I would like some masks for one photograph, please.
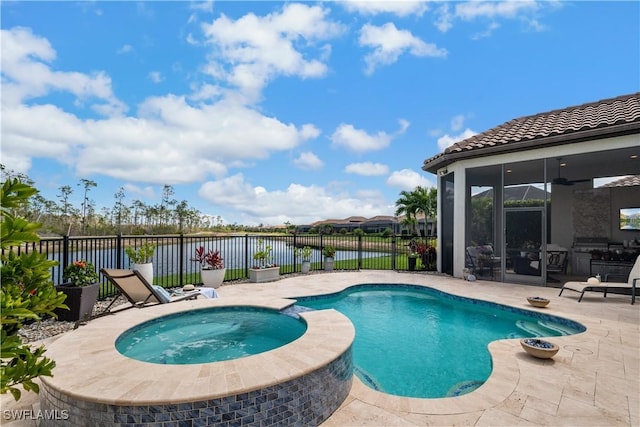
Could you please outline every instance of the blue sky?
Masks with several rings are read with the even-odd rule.
[[[88,193],[98,209],[115,206],[115,194],[122,186],[128,204],[137,199],[149,205],[159,204],[164,184],[176,190],[173,198],[232,224],[308,224],[319,219],[393,214],[399,193],[419,185],[435,187],[435,176],[421,170],[422,162],[455,142],[518,117],[640,91],[640,2],[541,1],[485,2],[342,1],[330,2],[221,1],[205,2],[5,2],[0,4],[2,16],[1,161],[8,169],[28,174],[47,199],[57,200],[60,186],[71,185],[76,206],[82,199],[80,179],[91,179],[99,185]]]

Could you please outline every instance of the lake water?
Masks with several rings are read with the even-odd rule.
[[[237,236],[214,240],[190,241],[184,244],[183,266],[185,272],[194,272],[200,270],[197,262],[191,260],[197,247],[204,246],[206,250],[219,250],[224,260],[225,268],[232,269],[254,266],[253,255],[256,250],[255,239],[249,239],[248,244],[246,236]],[[179,270],[180,245],[176,244],[158,245],[153,259],[154,269],[165,275],[177,274]],[[83,251],[70,253],[70,262],[81,259],[91,261],[97,269],[104,268],[115,268],[116,249],[98,249],[88,253]],[[272,246],[272,254],[271,261],[280,265],[294,265],[294,252],[293,247],[285,242],[278,240],[264,239],[264,244]],[[339,260],[358,259],[358,250],[337,250],[334,259]],[[311,259],[312,262],[320,262],[323,258],[321,251],[314,248]],[[362,252],[362,258],[385,256],[390,254],[375,252]],[[54,282],[59,283],[61,279],[60,267],[55,267],[53,271]],[[131,268],[128,258],[123,252],[123,268]],[[51,254],[50,259],[60,260],[61,254]],[[302,258],[298,257],[295,261],[300,264]]]

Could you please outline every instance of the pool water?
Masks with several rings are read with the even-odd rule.
[[[498,339],[567,335],[581,332],[586,329],[578,323],[548,315],[538,317],[523,310],[450,295],[432,289],[408,285],[359,285],[333,295],[296,298],[298,306],[316,309],[333,308],[347,316],[355,326],[354,358],[355,374],[368,386],[389,394],[412,397],[433,398],[462,395],[473,391],[485,382],[493,369],[488,344]]]
[[[282,314],[278,311],[247,307],[220,307],[188,311],[160,317],[136,326],[124,332],[116,341],[116,349],[125,356],[141,361],[160,364],[191,364],[230,360],[265,352],[284,345],[302,336],[306,330],[306,324],[303,320]]]

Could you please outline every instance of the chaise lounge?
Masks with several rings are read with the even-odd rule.
[[[605,298],[608,293],[625,293],[630,291],[631,299],[631,304],[635,303],[636,290],[638,285],[640,282],[640,257],[639,255],[629,275],[627,283],[619,282],[608,282],[607,277],[605,277],[605,281],[600,283],[578,282],[568,282],[564,284],[560,291],[559,296],[567,289],[581,294],[577,302],[581,302],[585,292],[603,292]]]
[[[117,289],[118,293],[111,303],[101,314],[113,313],[110,310],[111,306],[118,300],[118,296],[123,295],[132,305],[121,309],[136,307],[141,308],[150,305],[169,303],[191,299],[195,299],[201,295],[209,297],[200,290],[196,290],[177,296],[172,296],[168,291],[161,287],[149,284],[146,280],[137,270],[117,269],[103,269],[99,270]]]

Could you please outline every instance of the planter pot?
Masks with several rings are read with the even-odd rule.
[[[408,260],[408,270],[411,271],[415,271],[417,260],[417,258],[415,257],[409,257]]]
[[[58,316],[58,320],[65,321],[76,321],[88,319],[91,317],[99,293],[100,283],[95,283],[90,285],[81,287],[70,286],[67,284],[63,284],[56,286],[57,290],[62,292],[67,296],[64,302],[69,308],[69,310],[63,309],[55,309],[54,313]]]
[[[550,342],[535,338],[520,339],[520,344],[527,353],[534,357],[544,359],[552,358],[559,350],[559,348],[557,345]]]
[[[151,285],[153,284],[153,263],[147,263],[137,264],[133,263],[133,269],[139,271],[146,281]]]
[[[309,261],[303,261],[301,265],[301,272],[305,274],[309,273],[310,271],[311,262]]]
[[[249,276],[250,282],[256,283],[260,283],[274,281],[279,280],[280,276],[279,267],[268,267],[270,268],[253,269],[249,269]]]
[[[332,271],[334,267],[334,258],[332,257],[325,257],[324,270],[327,271]]]
[[[220,269],[201,269],[201,277],[204,288],[205,287],[217,288],[222,285],[225,277],[226,268]]]
[[[545,298],[539,297],[528,297],[527,299],[529,303],[530,304],[535,307],[539,307],[540,308],[545,307],[549,304],[550,300]]]

